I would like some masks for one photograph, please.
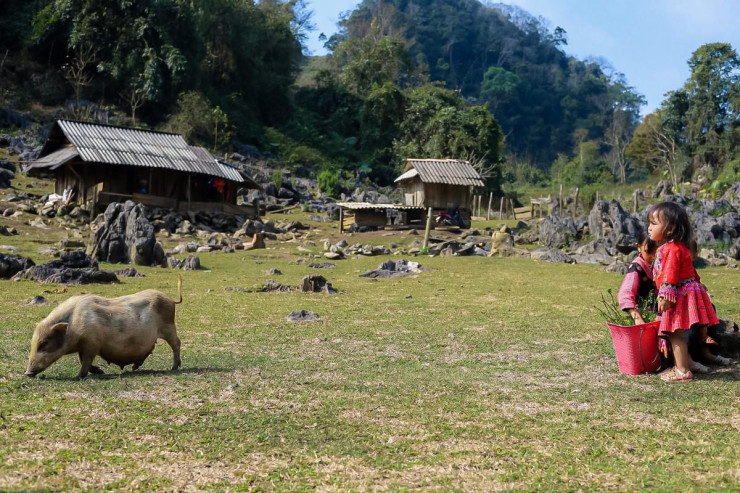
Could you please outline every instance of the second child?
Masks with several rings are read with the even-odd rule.
[[[645,305],[645,301],[654,296],[655,286],[653,281],[652,264],[655,258],[657,244],[649,238],[644,231],[640,231],[636,246],[638,251],[638,255],[629,266],[619,290],[617,296],[620,309],[627,311],[636,324],[645,324],[643,315],[640,311],[640,307]],[[653,305],[648,309],[655,310]]]

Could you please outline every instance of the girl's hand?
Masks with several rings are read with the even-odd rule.
[[[639,311],[635,308],[632,308],[628,310],[631,317],[634,321],[636,325],[643,324],[645,323]]]
[[[664,299],[660,299],[658,302],[658,313],[661,314],[665,311],[669,309],[670,309],[671,305],[670,301]]]

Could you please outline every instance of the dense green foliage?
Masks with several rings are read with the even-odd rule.
[[[627,151],[629,155],[650,170],[664,172],[675,185],[685,180],[693,179],[715,193],[740,179],[740,92],[740,58],[731,45],[723,43],[715,43],[702,46],[694,52],[688,62],[691,74],[683,87],[670,93],[656,112],[647,116],[637,129]]]
[[[602,139],[611,125],[616,111],[626,111],[630,115],[627,133],[637,124],[642,97],[627,86],[623,76],[595,62],[579,61],[563,53],[561,46],[567,43],[564,32],[560,27],[551,32],[545,22],[517,8],[500,4],[486,6],[476,0],[422,0],[411,2],[404,0],[365,0],[344,22],[344,38],[351,40],[366,36],[372,28],[372,19],[383,26],[383,33],[389,36],[399,36],[406,40],[410,56],[419,66],[428,68],[430,80],[445,82],[446,87],[458,91],[466,100],[482,104],[486,101],[507,136],[507,151],[521,159],[547,169],[559,153],[572,153],[579,141]]]
[[[105,122],[112,111],[116,123],[180,132],[190,141],[223,152],[249,144],[276,161],[275,166],[314,176],[323,169],[359,179],[367,177],[381,184],[392,183],[408,157],[471,159],[486,176],[489,190],[498,194],[521,185],[561,184],[574,187],[599,187],[645,179],[649,174],[668,178],[674,183],[697,178],[714,195],[738,179],[740,132],[738,121],[740,60],[731,45],[718,43],[701,46],[688,61],[692,74],[683,87],[668,94],[660,109],[640,122],[639,110],[645,99],[605,60],[579,60],[566,54],[567,32],[516,7],[472,0],[364,0],[340,22],[340,32],[327,41],[329,56],[305,57],[301,46],[311,26],[307,0],[155,0],[104,2],[89,0],[9,0],[0,4],[0,108],[46,115]]]
[[[168,0],[101,2],[90,0],[38,0],[7,7],[0,19],[13,35],[13,41],[2,45],[9,47],[9,72],[3,75],[12,93],[6,104],[19,107],[29,100],[59,106],[67,99],[74,98],[74,117],[85,118],[82,109],[87,101],[120,108],[135,120],[137,114],[150,125],[163,124],[170,114],[182,109],[183,95],[190,103],[196,101],[210,113],[221,107],[227,118],[216,113],[208,124],[211,129],[208,135],[194,134],[203,143],[213,145],[219,124],[229,121],[235,124],[241,139],[260,136],[262,125],[284,123],[291,115],[289,89],[294,80],[301,57],[301,47],[295,31],[296,0],[249,2],[238,0],[202,0],[195,2]],[[24,83],[30,76],[39,81],[30,87]]]

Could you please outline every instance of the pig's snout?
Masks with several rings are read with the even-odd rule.
[[[31,370],[27,370],[24,374],[25,376],[30,377],[34,377],[36,376],[38,372]]]

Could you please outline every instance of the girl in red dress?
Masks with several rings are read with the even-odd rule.
[[[700,282],[699,276],[693,266],[691,255],[687,246],[693,237],[688,215],[681,205],[671,202],[663,202],[650,209],[647,218],[649,223],[648,234],[652,240],[660,244],[653,267],[654,280],[658,290],[658,311],[660,318],[659,336],[667,338],[672,348],[675,364],[674,368],[660,375],[663,380],[669,382],[689,382],[694,379],[690,368],[692,361],[689,355],[685,335],[686,331],[693,328],[705,333],[707,326],[719,323],[713,306],[706,289]]]

